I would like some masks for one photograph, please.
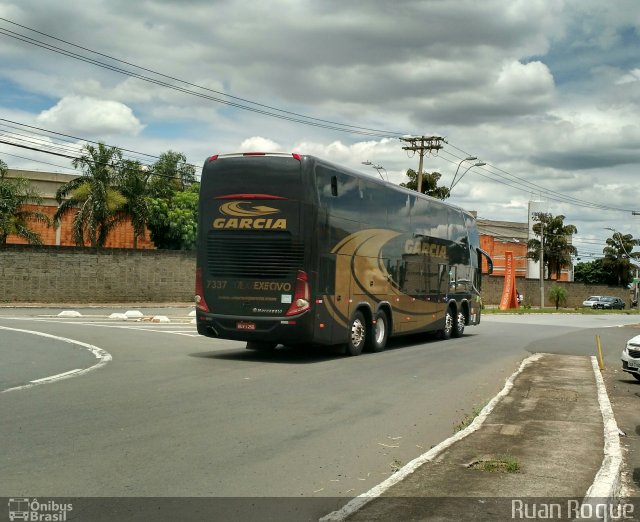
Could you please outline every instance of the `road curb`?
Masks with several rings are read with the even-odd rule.
[[[513,387],[515,380],[527,366],[542,358],[544,354],[538,353],[526,358],[519,367],[507,380],[503,388],[481,411],[469,426],[435,446],[431,449],[410,462],[384,481],[366,492],[351,500],[339,510],[330,513],[319,519],[319,522],[333,522],[342,521],[362,508],[371,501],[379,497],[391,487],[404,479],[425,463],[433,460],[446,449],[479,429],[489,415],[503,398],[507,396]]]
[[[584,499],[584,503],[602,502],[604,500],[608,503],[615,501],[619,496],[623,458],[619,438],[619,431],[607,392],[605,384],[600,371],[596,357],[590,357],[596,381],[598,399],[604,426],[604,458],[600,469],[597,474]]]

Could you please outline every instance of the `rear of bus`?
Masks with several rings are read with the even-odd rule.
[[[277,344],[309,342],[313,335],[313,321],[311,312],[309,271],[305,268],[308,246],[304,236],[306,208],[302,175],[304,158],[296,154],[246,153],[214,156],[206,160],[202,173],[199,204],[197,264],[196,275],[196,318],[198,333],[205,336],[249,342],[247,347],[273,347]],[[307,228],[310,239],[314,235]]]

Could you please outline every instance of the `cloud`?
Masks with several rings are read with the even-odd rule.
[[[244,152],[282,152],[282,146],[270,139],[258,136],[245,139],[240,145],[239,151]]]
[[[70,96],[62,99],[53,107],[40,113],[36,119],[39,124],[48,128],[60,130],[82,136],[98,136],[137,135],[145,128],[135,116],[130,108],[119,102],[83,97]]]

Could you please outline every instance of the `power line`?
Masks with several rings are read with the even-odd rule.
[[[0,20],[12,25],[79,50],[131,67],[142,73],[125,69],[99,60],[5,28],[0,28],[0,34],[34,46],[120,74],[208,100],[264,115],[310,126],[375,137],[396,138],[408,134],[399,132],[354,125],[313,117],[267,105],[212,89],[111,56],[17,23],[8,19],[0,17]],[[631,210],[599,204],[559,193],[510,173],[490,163],[486,163],[487,168],[477,167],[489,175],[484,175],[475,170],[477,174],[487,179],[521,191],[529,192],[533,191],[545,193],[549,199],[580,207],[623,212],[634,212]],[[445,140],[448,146],[469,156],[467,152]],[[165,80],[181,83],[184,87],[169,83]],[[462,159],[447,151],[443,151],[458,159]],[[198,92],[191,89],[192,87],[205,92]],[[147,72],[157,77],[145,76]]]
[[[73,47],[155,75],[205,92],[197,92],[185,87],[178,86],[161,79],[154,78],[91,58],[57,46],[5,28],[0,28],[0,34],[83,62],[127,76],[164,87],[226,105],[272,117],[325,129],[377,137],[399,137],[407,133],[397,132],[352,125],[308,116],[252,101],[247,99],[234,96],[186,81],[154,70],[139,66],[67,41],[1,17],[0,20]],[[207,92],[223,96],[229,99],[225,99],[207,94]],[[246,103],[253,105],[253,107],[246,105]]]

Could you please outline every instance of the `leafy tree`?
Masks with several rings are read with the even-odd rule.
[[[439,187],[437,184],[442,175],[436,171],[431,173],[422,173],[422,193],[433,197],[439,199],[443,200],[447,199],[450,195],[449,189],[446,187]],[[405,187],[412,190],[417,191],[418,187],[418,177],[417,172],[412,169],[408,169],[406,174],[409,179],[406,183],[400,183],[400,186]]]
[[[118,174],[122,161],[122,154],[119,148],[106,146],[100,142],[97,147],[88,144],[84,146],[81,156],[72,161],[73,167],[82,170],[83,174],[61,186],[55,194],[59,205],[54,218],[57,224],[66,213],[75,212],[73,223],[73,240],[78,245],[84,245],[85,237],[89,239],[92,247],[104,247],[109,233],[122,219],[121,211],[126,203],[126,198],[117,188]]]
[[[559,280],[562,268],[567,267],[571,265],[571,256],[577,254],[577,250],[569,241],[571,235],[577,233],[577,228],[573,225],[564,225],[565,215],[554,216],[548,213],[536,213],[533,220],[537,221],[533,226],[533,230],[536,235],[543,238],[544,248],[544,264],[548,269],[548,279],[554,273]],[[528,252],[527,257],[536,261],[540,260],[541,244],[539,239],[532,239],[527,242]]]
[[[630,258],[637,259],[640,257],[640,253],[632,253],[633,248],[640,245],[640,239],[634,239],[631,234],[622,235],[618,232],[614,232],[611,238],[606,239],[606,245],[603,250],[605,256],[603,262],[603,267],[611,271],[616,277],[618,286],[625,286],[630,282],[631,278],[630,269],[631,269]]]
[[[548,298],[550,302],[554,303],[557,311],[560,305],[566,305],[568,294],[567,290],[562,286],[555,284],[554,283],[549,290]]]
[[[183,192],[174,192],[171,198],[151,198],[150,203],[150,214],[149,227],[152,239],[157,248],[180,250],[191,250],[195,248],[196,242],[197,214],[198,209],[199,183],[194,183]]]
[[[134,231],[133,244],[133,248],[137,249],[138,238],[144,239],[146,231],[151,215],[151,207],[149,193],[149,172],[145,171],[143,166],[137,161],[126,160],[122,162],[118,177],[118,188],[126,200],[121,212],[129,216]]]
[[[41,244],[42,240],[39,234],[30,229],[30,224],[34,221],[50,224],[49,217],[42,212],[24,208],[29,204],[42,204],[42,197],[31,185],[28,179],[21,177],[7,178],[8,166],[0,159],[0,246],[6,245],[8,236],[14,234],[26,240],[32,244]]]
[[[191,185],[196,182],[195,171],[195,167],[186,162],[186,156],[182,153],[170,151],[161,154],[159,160],[151,166],[150,191],[153,197],[160,198],[171,198],[173,193],[178,192],[183,192]]]
[[[594,285],[602,284],[606,285],[615,284],[616,278],[612,271],[605,268],[604,266],[603,259],[596,259],[590,262],[580,262],[575,265],[574,270],[574,278],[575,282]]]

